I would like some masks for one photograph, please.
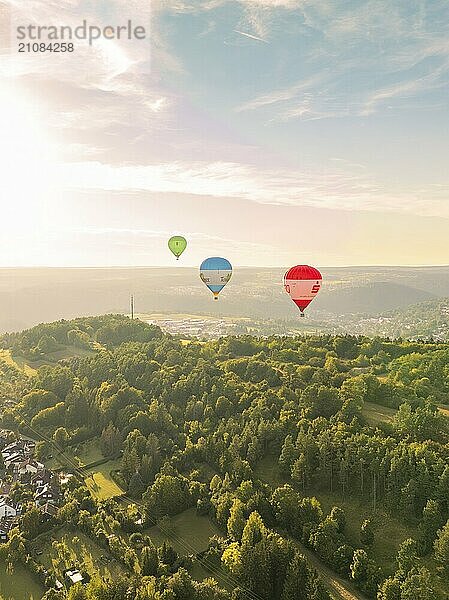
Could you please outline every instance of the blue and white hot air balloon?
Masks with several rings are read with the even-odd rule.
[[[232,265],[227,259],[219,257],[210,257],[203,261],[200,267],[200,277],[205,284],[214,296],[214,300],[218,300],[218,295],[228,282],[232,275]]]

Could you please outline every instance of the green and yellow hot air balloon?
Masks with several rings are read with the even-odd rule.
[[[187,242],[185,238],[181,236],[172,236],[168,242],[168,246],[170,250],[178,260],[181,255],[185,250],[187,246]]]

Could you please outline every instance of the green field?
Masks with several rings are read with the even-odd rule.
[[[382,424],[390,424],[392,421],[397,411],[394,409],[377,404],[369,402],[365,402],[362,410],[362,414],[368,424],[372,426],[378,426]]]
[[[71,468],[74,462],[77,467],[84,467],[100,461],[105,460],[100,447],[100,443],[98,439],[95,439],[80,443],[76,446],[68,447],[61,453],[55,452],[52,458],[47,460],[46,463],[47,468],[55,470],[66,467]]]
[[[62,572],[67,568],[73,565],[86,571],[92,576],[99,573],[105,577],[112,578],[120,575],[123,571],[121,564],[112,557],[107,550],[99,546],[91,539],[79,531],[74,533],[63,527],[49,537],[42,546],[34,546],[43,553],[35,558],[50,572],[54,572],[58,578],[62,579]],[[64,542],[65,547],[64,552],[59,552],[52,544],[54,541],[59,542]]]
[[[196,554],[206,549],[209,543],[209,539],[215,535],[223,536],[223,532],[206,516],[198,516],[195,509],[191,508],[171,518],[168,526],[162,532],[158,525],[145,530],[145,533],[150,536],[153,542],[157,546],[162,545],[164,541],[169,543],[176,551],[180,555],[186,556],[190,554]],[[208,570],[206,564],[195,560],[190,570],[192,577],[198,581],[213,576],[221,586],[229,590],[233,587],[230,583],[229,578],[226,573],[222,570],[212,572]]]
[[[44,589],[24,567],[18,566],[10,573],[6,571],[5,566],[3,563],[0,567],[0,595],[6,600],[37,600],[41,598],[45,591]]]
[[[283,485],[287,480],[280,475],[278,465],[277,458],[271,455],[268,455],[263,458],[257,465],[254,471],[255,476],[257,477],[274,488]]]
[[[85,483],[92,495],[94,497],[100,500],[103,500],[122,495],[125,492],[116,484],[111,475],[111,472],[120,468],[120,461],[108,461],[108,462],[88,470],[89,476],[85,478]]]
[[[6,349],[0,349],[0,359],[7,363],[9,365],[15,367],[21,371],[28,376],[32,376],[36,374],[36,368],[34,368],[29,364],[30,362],[23,358],[11,355],[11,351]]]
[[[380,426],[383,424],[391,424],[395,415],[398,410],[374,403],[369,402],[365,402],[362,410],[362,414],[368,424],[372,426]],[[449,407],[446,405],[440,405],[439,410],[444,416],[449,417]]]
[[[18,355],[12,355],[10,350],[6,349],[0,349],[0,359],[2,359],[9,364],[16,367],[27,375],[32,376],[36,374],[38,368],[44,365],[54,365],[60,360],[76,357],[80,357],[93,355],[95,352],[92,350],[83,349],[72,346],[66,346],[56,351],[48,353],[41,359],[34,361],[31,360]]]
[[[342,499],[340,494],[334,494],[322,492],[313,493],[320,502],[325,513],[329,513],[333,506],[338,506],[344,510],[346,517],[346,533],[349,543],[354,547],[361,547],[359,535],[362,522],[369,517],[373,521],[375,533],[375,539],[371,552],[377,563],[389,574],[394,572],[396,554],[401,542],[410,537],[416,537],[417,533],[415,528],[406,525],[380,509],[373,513],[369,502],[355,498],[348,498]]]
[[[104,459],[100,446],[100,443],[98,439],[93,439],[82,443],[74,447],[67,448],[64,452],[66,456],[75,462],[78,466],[83,467]]]
[[[152,527],[145,531],[152,539],[155,545],[160,546],[165,541],[170,543],[179,554],[185,555],[202,551],[208,547],[209,539],[215,535],[223,535],[217,527],[207,516],[198,516],[193,508],[185,511],[171,518],[168,527],[163,531],[157,526]]]

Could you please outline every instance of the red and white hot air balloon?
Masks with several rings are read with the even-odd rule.
[[[316,296],[321,288],[322,279],[322,275],[316,268],[306,265],[298,265],[289,269],[284,276],[284,284],[285,290],[290,296],[293,301],[299,308],[303,318],[305,309]]]

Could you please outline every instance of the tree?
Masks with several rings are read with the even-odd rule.
[[[69,436],[67,431],[64,427],[60,427],[54,432],[53,437],[54,441],[56,445],[62,448],[64,448],[67,443]]]
[[[282,474],[287,476],[291,474],[291,470],[293,462],[298,456],[298,452],[293,443],[292,435],[288,435],[285,439],[279,459],[279,468]]]
[[[291,470],[291,476],[293,481],[304,491],[306,486],[307,472],[307,465],[305,456],[302,452],[297,460],[294,461]]]
[[[433,585],[430,573],[425,567],[419,568],[414,567],[409,573],[401,587],[401,593],[400,600],[434,600],[437,596],[435,589]]]
[[[343,534],[345,530],[346,522],[346,518],[344,510],[340,507],[334,506],[331,510],[330,515],[330,519],[334,520],[337,524],[338,529],[338,533]]]
[[[128,486],[128,494],[133,498],[140,498],[145,490],[145,486],[139,473],[134,473],[131,477]]]
[[[140,558],[140,562],[141,574],[144,576],[153,576],[157,575],[159,562],[157,550],[153,544],[142,547]]]
[[[242,501],[238,499],[234,499],[233,504],[230,510],[230,514],[227,525],[228,535],[229,533],[230,537],[237,541],[241,540],[244,528],[246,524],[245,511],[245,506]]]
[[[196,597],[195,588],[194,584],[188,572],[184,569],[179,569],[176,573],[171,576],[167,583],[167,588],[174,592],[176,600],[190,600]]]
[[[346,577],[349,575],[350,568],[353,558],[354,550],[350,545],[345,544],[338,547],[332,559],[332,563],[336,570],[340,573]]]
[[[423,512],[423,516],[419,526],[419,530],[420,534],[419,541],[420,552],[425,555],[431,551],[436,537],[437,531],[444,525],[444,518],[441,512],[439,503],[434,500],[428,500]]]
[[[87,600],[87,594],[86,590],[83,586],[82,584],[78,583],[73,586],[72,586],[68,592],[67,596],[67,600]]]
[[[363,545],[369,547],[373,546],[374,540],[374,533],[372,521],[369,519],[367,519],[362,522],[360,533],[360,540]]]
[[[114,457],[118,455],[120,451],[122,443],[122,437],[120,433],[116,427],[111,422],[103,431],[101,437],[101,451],[105,457]]]
[[[285,582],[282,593],[281,600],[309,600],[310,596],[310,575],[307,563],[304,557],[297,552],[296,552],[288,567],[286,575]]]
[[[351,577],[358,586],[364,591],[371,595],[375,594],[377,590],[379,579],[379,573],[376,569],[373,563],[369,558],[365,550],[359,549],[354,552],[353,561],[350,568]]]
[[[377,600],[401,600],[401,581],[398,577],[395,576],[388,578],[380,585],[378,593]]]
[[[26,511],[22,517],[21,522],[21,529],[23,534],[27,539],[32,540],[41,532],[41,513],[37,507],[33,506],[33,507]]]
[[[170,475],[159,475],[154,483],[144,495],[143,499],[146,504],[148,513],[153,517],[157,518],[164,515],[172,516],[187,508],[189,499],[184,483],[181,478]]]
[[[397,556],[398,573],[403,576],[406,576],[411,569],[417,564],[417,546],[416,542],[412,538],[408,538],[401,544],[398,551]]]
[[[178,556],[174,548],[165,541],[164,541],[161,547],[159,548],[158,553],[160,559],[162,563],[169,565],[173,565],[177,560]]]
[[[449,519],[442,529],[438,531],[436,540],[434,545],[435,553],[435,557],[437,561],[440,565],[446,574],[449,575]]]

